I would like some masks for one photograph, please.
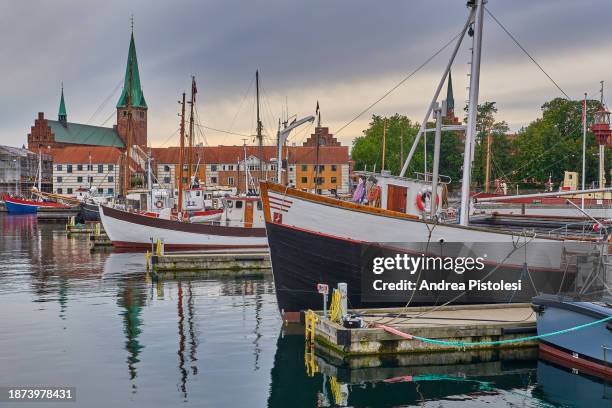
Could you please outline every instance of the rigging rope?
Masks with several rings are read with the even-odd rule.
[[[458,38],[459,36],[463,34],[463,30],[462,32],[458,33],[433,54],[414,70],[395,85],[379,98],[359,113],[352,119],[336,131],[335,134],[336,136],[343,130],[360,117],[397,89],[409,79],[417,73],[436,57]]]
[[[567,100],[573,100],[543,68],[532,56],[518,41],[508,29],[495,17],[487,7],[485,7],[485,10],[489,15],[502,29],[513,41],[531,60],[546,76],[565,97]]]
[[[535,340],[539,339],[567,333],[579,330],[612,320],[612,316],[610,316],[605,318],[584,324],[556,331],[533,336],[493,341],[473,342],[451,341],[432,339],[408,334],[388,326],[377,324],[375,325],[388,332],[407,339],[415,339],[427,343],[440,345],[460,347],[460,348],[467,347],[487,345],[498,345],[521,342]]]

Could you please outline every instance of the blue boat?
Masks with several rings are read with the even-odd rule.
[[[4,201],[8,214],[37,214],[38,207],[35,203],[31,203],[27,200],[19,199],[11,197],[6,197]]]
[[[566,333],[540,338],[540,352],[545,359],[564,366],[577,373],[582,372],[604,378],[612,378],[612,319],[604,322]],[[604,302],[593,302],[577,300],[571,297],[560,295],[540,295],[533,298],[532,307],[537,313],[537,325],[538,335],[555,332],[612,317],[612,304]]]

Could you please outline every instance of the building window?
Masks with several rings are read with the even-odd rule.
[[[69,164],[67,166],[67,173],[72,173],[72,166],[73,165]]]
[[[171,180],[171,178],[169,177],[164,177],[164,183],[166,184],[170,184]]]
[[[57,177],[57,182],[60,183],[62,183],[63,178],[60,176]]]
[[[62,171],[62,166],[63,165],[59,164],[57,165],[56,166],[56,170],[58,171]]]
[[[94,179],[93,180],[93,176],[88,176],[88,183],[93,183]]]
[[[323,172],[325,169],[325,165],[319,165],[319,172]]]
[[[73,189],[71,188],[67,188],[67,194],[71,194],[73,193]]]
[[[307,177],[302,177],[301,180],[302,183],[307,183],[308,181],[307,182]]]
[[[98,167],[98,173],[103,173],[104,169],[104,165],[103,164],[99,164]]]
[[[77,167],[77,171],[81,171],[83,170],[83,166],[82,164],[78,164]]]
[[[103,188],[98,188],[97,191],[99,194],[103,194],[104,190]]]
[[[324,182],[324,177],[315,177],[315,183],[318,184],[323,184]]]
[[[144,116],[144,111],[141,111],[139,112],[140,118],[144,118],[145,114]]]
[[[337,165],[331,165],[331,169],[332,171],[336,171],[337,169]]]
[[[82,176],[78,176],[77,178],[77,182],[80,183],[83,181],[83,177]]]
[[[108,187],[107,192],[109,195],[113,195],[114,194],[114,190],[113,188],[109,188]]]
[[[166,165],[164,165],[164,171],[166,172],[170,172],[170,166]]]
[[[57,194],[63,194],[63,189],[61,188],[57,188]]]
[[[332,184],[336,184],[337,182],[337,178],[335,177],[331,177],[331,182]]]
[[[228,177],[227,180],[227,184],[230,185],[234,185],[234,178],[232,177]]]
[[[114,171],[114,166],[113,164],[109,164],[108,166],[108,170],[110,171]]]
[[[261,201],[257,201],[257,209],[258,211],[262,211],[263,208],[262,203]]]
[[[234,166],[232,165],[228,165],[227,167],[228,171],[232,171],[234,170]]]
[[[217,182],[217,177],[211,177],[211,183],[216,184]]]
[[[302,166],[301,164],[301,170],[303,171],[307,171],[308,169],[308,165],[303,164]]]
[[[211,171],[215,172],[216,170],[217,172],[217,165],[211,165]]]
[[[108,182],[114,182],[114,176],[108,176]]]
[[[188,165],[187,164],[183,164],[183,171],[187,171],[188,169]]]

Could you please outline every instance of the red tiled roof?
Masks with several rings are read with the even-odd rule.
[[[88,164],[91,156],[91,164],[114,164],[118,162],[119,158],[122,154],[121,150],[115,147],[97,146],[69,146],[63,147],[53,148],[50,150],[54,164]]]
[[[240,160],[244,160],[244,146],[207,146],[205,147],[194,147],[194,162],[198,162],[198,157],[203,163],[226,164],[235,163]],[[348,163],[349,159],[349,151],[347,146],[321,146],[319,150],[319,163],[324,164],[331,164]],[[306,146],[289,146],[289,163],[310,164],[316,163],[316,147]],[[177,164],[179,157],[179,147],[170,147],[166,148],[151,148],[152,156],[157,163],[164,164]],[[272,146],[263,146],[263,159],[269,161],[276,157],[276,147]],[[258,146],[246,146],[247,156],[260,157],[260,150]],[[284,152],[283,158],[287,156]],[[185,163],[187,159],[185,156]]]

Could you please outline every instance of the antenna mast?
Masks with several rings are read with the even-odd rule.
[[[193,153],[194,127],[194,115],[195,95],[197,92],[195,80],[195,76],[192,76],[191,101],[189,102],[190,106],[189,132],[188,149],[188,179],[189,187],[191,188],[192,181]]]
[[[184,173],[183,169],[184,155],[185,124],[185,92],[183,92],[182,97],[182,102],[178,101],[181,106],[181,111],[180,118],[181,116],[180,129],[180,135],[179,158],[178,185],[178,205],[177,209],[180,214],[182,212],[183,196],[183,177]]]
[[[257,127],[256,131],[257,133],[257,139],[259,150],[259,180],[263,180],[263,169],[262,160],[264,159],[263,154],[263,144],[262,127],[262,123],[260,119],[260,108],[259,85],[259,74],[257,69],[256,71],[256,101],[257,109],[256,107],[257,115]]]

